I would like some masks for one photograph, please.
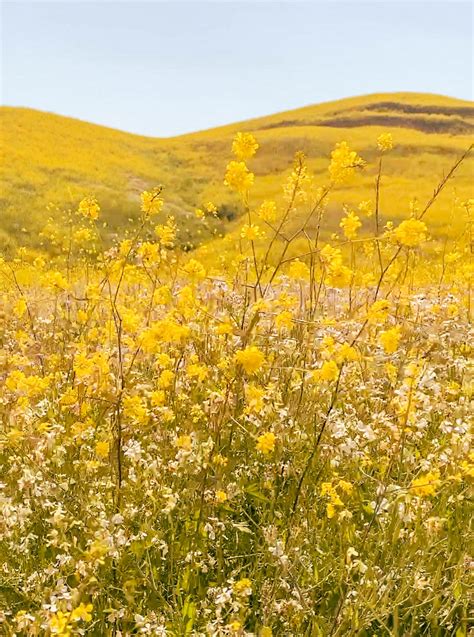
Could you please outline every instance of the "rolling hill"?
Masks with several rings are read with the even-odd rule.
[[[163,183],[167,211],[181,220],[181,241],[193,246],[207,239],[193,213],[195,207],[211,199],[221,210],[221,218],[208,232],[221,234],[231,230],[241,211],[235,199],[222,184],[225,165],[229,159],[232,136],[239,130],[254,132],[261,149],[250,165],[257,177],[253,197],[280,197],[282,178],[290,169],[295,151],[304,150],[316,179],[324,183],[330,151],[337,141],[347,140],[370,164],[356,182],[333,193],[330,211],[336,217],[342,203],[354,203],[373,195],[375,140],[381,132],[391,131],[396,147],[386,160],[381,204],[383,217],[395,219],[406,214],[411,200],[416,196],[422,201],[429,196],[442,175],[474,139],[474,103],[437,95],[406,93],[389,93],[350,98],[307,107],[173,138],[149,138],[130,134],[61,116],[24,108],[0,107],[1,136],[0,249],[7,251],[20,244],[40,247],[40,233],[48,218],[59,219],[63,210],[75,210],[80,199],[87,194],[94,194],[101,204],[109,235],[119,230],[138,214],[140,191]],[[456,214],[452,214],[454,200],[472,197],[471,181],[474,175],[474,159],[471,155],[430,212],[430,221],[436,232],[447,232],[456,225]]]

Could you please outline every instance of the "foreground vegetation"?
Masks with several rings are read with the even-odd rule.
[[[336,223],[330,207],[341,187],[356,190],[367,164],[345,141],[333,148],[328,171],[315,182],[304,156],[298,152],[279,201],[255,199],[255,177],[251,171],[259,145],[251,134],[237,134],[224,185],[240,198],[243,222],[224,256],[212,245],[190,256],[179,250],[177,220],[166,216],[162,187],[143,191],[138,222],[113,248],[102,247],[101,204],[89,195],[49,233],[58,256],[53,259],[24,248],[0,263],[0,467],[0,633],[7,635],[173,635],[338,636],[468,635],[471,511],[474,457],[470,450],[472,386],[471,354],[472,200],[453,200],[458,230],[442,240],[430,237],[429,215],[466,160],[467,152],[456,159],[426,203],[413,201],[395,223],[380,216],[382,174],[394,143],[389,133],[374,142],[375,188],[353,205],[339,208]],[[219,215],[219,208],[211,200],[193,213],[197,224]]]

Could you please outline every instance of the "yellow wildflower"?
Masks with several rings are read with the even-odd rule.
[[[189,277],[192,281],[198,281],[203,280],[206,276],[206,271],[203,266],[198,260],[194,259],[190,259],[186,264],[183,269],[184,271]]]
[[[123,410],[125,417],[135,422],[143,424],[147,422],[149,416],[148,411],[145,404],[143,400],[140,396],[126,396],[123,400]]]
[[[224,184],[228,186],[230,189],[242,194],[249,190],[254,181],[254,175],[248,169],[244,162],[230,161],[227,166]]]
[[[235,137],[232,144],[232,151],[236,157],[240,160],[248,159],[254,156],[259,147],[259,145],[256,141],[254,137],[251,133],[244,133],[238,132]]]
[[[265,200],[260,206],[257,211],[258,216],[263,220],[271,223],[275,221],[277,217],[277,207],[275,202],[271,200]]]
[[[411,485],[410,492],[417,496],[422,497],[426,496],[435,495],[437,487],[441,484],[439,478],[441,473],[437,470],[432,470],[422,475],[418,478],[412,480]]]
[[[263,365],[265,358],[263,353],[255,346],[251,346],[236,352],[234,358],[237,363],[242,366],[246,373],[253,374],[257,372]]]
[[[211,202],[207,202],[204,207],[206,212],[211,215],[216,216],[218,215],[218,210],[215,204]]]
[[[333,267],[342,263],[342,254],[340,249],[327,244],[320,250],[320,257],[321,261],[324,265],[329,267]]]
[[[222,322],[217,325],[215,329],[216,334],[221,335],[228,335],[233,333],[233,329],[234,329],[231,323],[227,322]]]
[[[60,635],[63,637],[69,637],[71,634],[69,624],[69,614],[61,611],[57,611],[49,620],[49,625],[50,631],[52,635]]]
[[[389,362],[385,364],[385,370],[389,379],[391,384],[393,384],[396,382],[398,371],[396,366]]]
[[[333,503],[332,502],[328,502],[326,506],[326,514],[328,518],[328,519],[332,519],[334,516],[336,512],[336,509]]]
[[[162,371],[158,380],[158,386],[162,389],[166,389],[170,388],[174,381],[175,375],[175,374],[172,370],[168,370],[166,369]]]
[[[359,355],[356,349],[352,346],[345,342],[340,348],[337,354],[338,362],[348,362],[355,361],[359,359]]]
[[[423,221],[412,218],[404,221],[394,230],[395,239],[401,244],[408,247],[416,247],[426,240],[427,232],[427,226]]]
[[[160,252],[160,245],[156,243],[147,242],[143,242],[139,248],[138,247],[137,253],[142,259],[145,265],[150,265],[154,264],[159,263],[161,259]]]
[[[66,278],[58,271],[49,271],[45,273],[44,278],[45,284],[50,287],[56,290],[60,289],[61,290],[67,290],[69,286]]]
[[[322,482],[320,490],[321,496],[325,496],[330,498],[330,500],[326,506],[326,514],[329,519],[333,518],[336,512],[336,507],[341,507],[345,506],[335,488],[331,482]],[[350,492],[352,485],[342,480],[345,492]],[[343,486],[340,483],[339,486]]]
[[[400,339],[400,333],[401,331],[399,326],[381,332],[379,337],[379,341],[383,348],[386,354],[393,354],[397,350]]]
[[[151,191],[143,191],[140,196],[141,200],[141,210],[148,216],[152,216],[158,214],[162,209],[164,203],[160,196],[162,191],[162,187],[161,186],[153,188]]]
[[[71,620],[74,621],[80,621],[80,620],[88,622],[92,620],[92,616],[91,612],[93,609],[93,604],[86,604],[82,603],[71,612]]]
[[[16,428],[11,428],[6,434],[7,441],[11,444],[14,445],[20,442],[25,438],[25,434],[23,431]]]
[[[170,248],[174,246],[175,241],[176,237],[177,227],[173,216],[169,216],[167,220],[166,224],[161,224],[156,226],[154,230],[155,234],[158,238],[162,247],[166,248]]]
[[[343,479],[340,479],[337,484],[337,485],[343,492],[347,494],[351,494],[353,491],[353,484]]]
[[[393,138],[391,133],[383,133],[377,137],[377,144],[378,148],[382,153],[387,152],[393,149]]]
[[[460,463],[460,468],[465,476],[470,478],[474,478],[474,451],[471,451],[468,455],[468,459],[464,460]]]
[[[24,298],[22,296],[21,298],[17,300],[13,307],[13,311],[16,317],[20,318],[26,313],[27,309],[27,304]]]
[[[68,388],[61,397],[60,400],[60,404],[64,406],[71,406],[78,402],[78,390],[75,388]]]
[[[289,329],[293,328],[294,321],[292,313],[289,311],[284,311],[280,313],[275,317],[275,324],[278,329],[284,328]]]
[[[339,369],[335,361],[331,360],[329,361],[325,361],[322,366],[318,371],[318,376],[321,380],[328,381],[332,381],[336,380],[339,374]]]
[[[109,442],[105,441],[100,441],[96,443],[95,450],[95,454],[100,458],[104,458],[108,457],[110,449],[110,447]]]
[[[256,446],[257,450],[266,455],[272,453],[275,448],[276,438],[274,432],[266,432],[257,437],[257,444]]]
[[[390,309],[390,303],[387,299],[382,299],[374,302],[369,309],[367,316],[368,322],[372,324],[379,324],[385,322],[388,316]]]
[[[196,378],[199,382],[203,382],[209,374],[209,369],[204,365],[196,363],[192,363],[187,366],[186,373],[191,378]]]
[[[100,207],[97,201],[94,197],[90,196],[83,199],[80,203],[78,209],[79,214],[86,218],[93,220],[97,220],[99,216],[100,211]]]
[[[213,457],[212,462],[218,467],[226,467],[228,463],[228,461],[225,457],[218,453],[216,453]]]
[[[174,443],[177,448],[188,452],[192,450],[192,439],[190,435],[184,434],[182,435],[181,435],[176,438]]]
[[[253,384],[249,384],[251,385],[246,385],[245,390],[246,406],[247,404],[246,411],[247,413],[254,412],[258,412],[263,409],[264,403],[263,399],[265,394],[265,390],[263,388]]]
[[[74,232],[73,237],[73,241],[78,244],[85,244],[91,242],[94,237],[94,235],[90,228],[80,228]]]
[[[228,497],[225,491],[221,490],[216,490],[215,495],[215,499],[218,504],[221,504],[227,501],[228,499]]]
[[[242,578],[236,582],[233,586],[233,590],[236,595],[241,596],[250,596],[252,592],[252,587],[251,580],[247,578]]]
[[[291,279],[303,281],[304,280],[308,280],[310,275],[310,269],[307,264],[303,262],[298,259],[294,259],[291,263],[289,269],[289,276]]]
[[[372,201],[368,200],[364,200],[359,203],[358,208],[359,211],[366,216],[369,217],[373,215],[374,209]]]
[[[164,391],[162,390],[156,390],[151,393],[150,401],[151,399],[151,405],[154,407],[159,407],[164,405],[166,401],[166,396]]]
[[[328,285],[333,287],[340,288],[347,286],[351,283],[353,275],[352,270],[346,266],[336,262],[329,267],[327,273],[327,279]]]
[[[348,180],[355,172],[356,168],[362,168],[365,164],[364,160],[354,151],[351,150],[346,141],[343,142],[337,143],[331,154],[331,161],[329,167],[329,173],[332,180],[336,183],[342,183]]]
[[[154,322],[142,332],[142,345],[145,352],[157,352],[163,343],[179,343],[185,340],[190,335],[190,330],[188,326],[182,325],[171,319],[165,318]]]
[[[262,234],[258,225],[250,224],[245,224],[242,228],[240,234],[241,238],[253,241],[258,238]]]
[[[343,230],[345,237],[350,240],[356,239],[358,230],[362,224],[358,216],[354,212],[350,211],[341,221],[339,225]]]

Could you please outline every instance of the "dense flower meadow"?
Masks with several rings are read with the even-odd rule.
[[[111,248],[101,246],[101,208],[93,195],[81,201],[62,235],[45,228],[45,238],[60,247],[58,258],[21,249],[14,260],[0,260],[0,635],[299,636],[468,636],[469,630],[474,460],[470,445],[472,433],[472,253],[474,200],[453,203],[465,220],[464,232],[451,240],[430,236],[429,210],[468,153],[449,167],[428,202],[415,202],[397,225],[381,215],[384,157],[394,146],[390,133],[380,135],[373,198],[345,207],[329,231],[327,208],[332,192],[364,171],[365,161],[343,141],[332,151],[327,176],[318,184],[298,153],[279,200],[252,201],[252,159],[260,146],[251,134],[239,133],[234,140],[224,183],[241,198],[242,222],[234,232],[235,248],[222,255],[218,243],[189,254],[180,249],[178,224],[164,213],[165,192],[160,185],[141,194],[141,221]],[[202,224],[219,209],[208,201],[195,211]]]

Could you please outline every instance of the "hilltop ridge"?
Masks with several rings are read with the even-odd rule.
[[[349,116],[366,111],[368,116],[372,113],[373,120],[368,119],[363,125],[385,125],[382,117],[388,118],[400,115],[398,122],[391,125],[409,128],[417,128],[416,121],[404,121],[402,116],[411,114],[427,116],[431,115],[451,118],[449,119],[461,118],[462,129],[472,133],[474,129],[474,103],[469,101],[436,94],[407,92],[370,94],[333,100],[282,111],[271,115],[253,118],[221,126],[176,136],[175,138],[230,132],[242,127],[252,131],[262,129],[301,125],[352,127],[361,125]],[[427,126],[424,132],[438,132]],[[448,132],[448,127],[442,127],[444,132]],[[338,119],[345,114],[345,120]]]

